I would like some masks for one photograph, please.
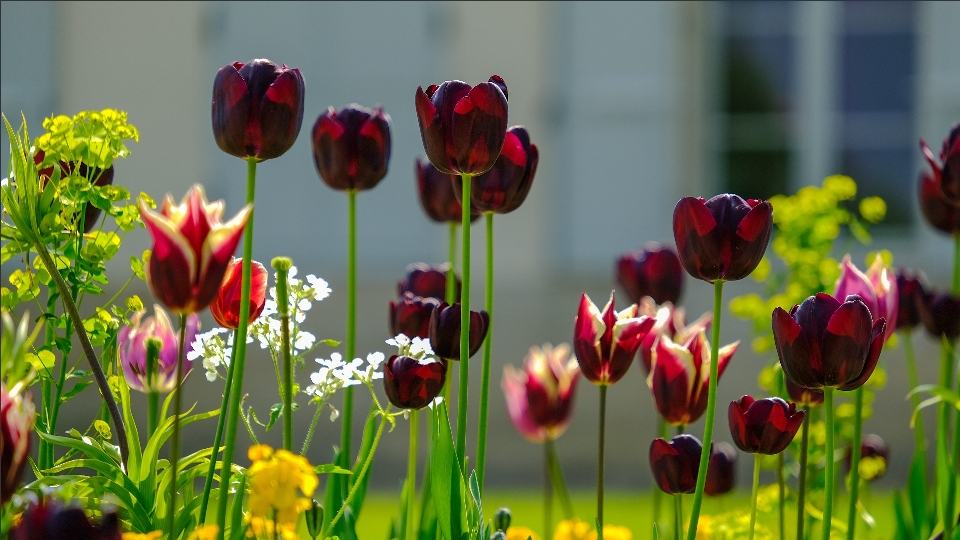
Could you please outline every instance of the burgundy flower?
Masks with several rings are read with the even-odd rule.
[[[678,344],[666,335],[660,335],[653,350],[653,367],[647,379],[647,383],[652,392],[657,410],[668,424],[675,426],[685,426],[693,423],[702,416],[706,409],[708,396],[711,356],[711,348],[704,329],[695,335],[690,337],[686,343]],[[718,381],[725,371],[729,361],[739,345],[739,341],[719,349]]]
[[[91,522],[82,508],[75,506],[66,506],[48,497],[38,502],[34,501],[29,504],[18,523],[11,531],[10,540],[121,540],[120,522],[115,511],[105,511],[99,523]]]
[[[639,304],[645,296],[649,296],[658,304],[670,303],[676,304],[682,294],[684,274],[679,257],[672,248],[655,243],[649,243],[641,250],[624,254],[617,261],[617,280],[623,288],[632,302]]]
[[[435,309],[439,306],[440,302],[436,298],[415,296],[412,292],[405,292],[398,301],[391,301],[389,310],[390,330],[392,335],[404,334],[411,338],[418,337],[425,339],[429,337],[430,320]]]
[[[89,178],[95,186],[100,187],[113,184],[114,178],[114,167],[112,166],[106,169],[94,168],[91,175],[89,167],[85,164],[81,163],[77,171],[80,177]],[[61,170],[61,178],[71,175],[76,167],[75,162],[61,162],[38,170],[41,180],[41,190],[46,180],[53,176],[54,166],[59,166]],[[88,233],[94,229],[102,210],[89,202],[84,204],[83,232]],[[44,150],[36,150],[34,157],[34,163],[39,166],[43,163],[45,155]]]
[[[225,66],[219,70],[214,82],[212,106],[212,121],[215,138],[220,149],[231,155],[242,158],[253,157],[260,161],[279,157],[293,145],[301,128],[304,110],[304,80],[299,70],[285,65],[279,66],[265,59],[255,59],[246,64],[238,62]]]
[[[424,408],[436,398],[442,390],[446,378],[447,365],[444,360],[428,359],[418,360],[412,357],[403,355],[392,355],[387,361],[384,368],[384,390],[390,402],[397,407],[404,409],[416,410]]]
[[[898,296],[898,309],[896,321],[896,329],[908,329],[916,327],[920,322],[920,308],[926,297],[923,272],[915,272],[909,269],[898,268],[896,273]]]
[[[824,402],[824,392],[820,389],[815,389],[805,388],[793,382],[789,377],[785,377],[785,384],[788,395],[793,402],[800,406],[816,407]]]
[[[402,297],[407,291],[416,296],[427,298],[433,298],[441,302],[445,300],[447,274],[450,270],[449,263],[433,266],[422,263],[413,263],[406,268],[404,278],[398,282],[398,294]],[[459,300],[462,285],[460,278],[456,276],[456,296]]]
[[[869,310],[861,298],[855,295],[849,296],[842,303],[828,294],[819,293],[806,299],[802,304],[794,306],[789,314],[779,307],[774,310],[772,317],[772,328],[780,362],[786,377],[802,387],[809,388],[834,387],[845,391],[857,389],[867,381],[875,368],[882,348],[885,325],[885,319],[873,320]]]
[[[932,175],[945,199],[955,205],[960,205],[960,123],[956,123],[952,128],[949,135],[943,142],[940,158],[942,165],[938,163],[925,141],[921,139],[921,150],[932,171]]]
[[[0,381],[0,460],[2,479],[0,483],[0,505],[7,503],[19,485],[23,472],[28,466],[31,433],[35,417],[34,407],[30,394],[9,394],[5,384]]]
[[[429,337],[431,346],[436,355],[442,358],[450,360],[460,360],[461,310],[460,302],[448,305],[444,302],[437,307],[431,316],[430,322]],[[474,356],[484,341],[489,325],[489,316],[487,311],[470,311],[469,348],[469,357]]]
[[[232,258],[228,266],[216,298],[210,303],[210,312],[220,326],[230,329],[238,329],[241,304],[242,259]],[[267,271],[263,265],[256,261],[251,261],[251,286],[248,325],[253,323],[260,315],[264,309],[266,296],[268,275]]]
[[[674,436],[669,443],[662,438],[655,439],[651,444],[649,452],[650,467],[656,482],[661,490],[669,494],[689,494],[695,491],[702,447],[702,443],[694,436],[686,434]]]
[[[715,442],[711,450],[704,493],[709,496],[717,496],[725,494],[732,490],[736,481],[736,469],[737,453],[733,446],[725,442]]]
[[[840,264],[842,272],[836,283],[833,297],[838,298],[845,298],[851,295],[859,295],[869,309],[873,319],[883,318],[886,322],[886,329],[884,333],[885,342],[894,333],[898,311],[898,294],[897,283],[892,268],[885,267],[881,255],[877,254],[873,263],[866,273],[861,272],[851,261],[848,253]]]
[[[653,349],[659,336],[665,335],[671,338],[674,343],[685,343],[693,336],[703,330],[709,330],[712,319],[711,313],[706,313],[691,324],[687,325],[684,307],[676,307],[669,301],[658,307],[651,297],[644,297],[639,304],[639,315],[654,318],[656,323],[642,341],[640,349],[642,362],[639,364],[643,367],[645,376],[649,375],[652,367]]]
[[[686,197],[680,200],[676,206],[673,219],[674,234],[679,256],[686,271],[695,278],[710,282],[739,280],[749,275],[758,265],[766,249],[772,230],[772,207],[769,202],[753,199],[745,200],[735,194],[720,194],[706,201],[702,198]]]
[[[386,174],[391,150],[390,118],[378,107],[372,110],[352,103],[337,112],[331,107],[318,117],[312,132],[312,144],[315,167],[322,180],[334,190],[366,190],[375,187]]]
[[[507,88],[502,78],[494,74],[488,81],[472,87],[461,81],[447,81],[438,86],[433,84],[424,91],[420,86],[416,92],[416,110],[424,148],[429,159],[439,171],[450,174],[475,176],[486,172],[494,166],[504,144],[507,125]]]
[[[582,296],[575,325],[574,340],[574,350],[584,376],[594,384],[605,386],[616,383],[626,374],[644,338],[651,330],[655,321],[652,317],[638,316],[638,306],[634,304],[619,313],[614,310],[614,295],[611,291],[610,299],[601,312],[585,293]]]
[[[728,417],[732,438],[737,447],[744,452],[775,455],[783,451],[792,441],[803,421],[804,411],[796,411],[796,406],[777,397],[765,398],[756,401],[748,394],[731,403],[728,410]]]
[[[434,221],[442,223],[451,222],[458,224],[462,223],[462,208],[460,200],[456,197],[454,182],[459,179],[456,175],[444,173],[436,169],[429,160],[415,159],[415,171],[420,199],[423,208],[428,217]],[[479,218],[479,213],[471,211],[471,222]]]
[[[921,172],[918,183],[918,195],[921,212],[929,224],[940,231],[951,235],[960,233],[960,205],[951,203],[942,192],[934,175],[927,172]]]
[[[960,297],[955,297],[945,292],[933,292],[927,294],[919,307],[920,318],[929,333],[938,339],[945,337],[952,342],[960,336]]]
[[[873,434],[868,434],[863,437],[861,444],[861,464],[860,466],[861,478],[870,481],[877,479],[884,475],[886,471],[886,465],[889,460],[889,448],[880,436]],[[865,471],[864,462],[869,459],[873,459],[882,462],[883,467],[872,467],[867,471]],[[848,446],[846,451],[845,462],[845,467],[848,472],[850,470],[852,459],[852,447]],[[868,474],[863,474],[864,472],[868,472]]]
[[[531,143],[527,130],[521,126],[514,126],[507,130],[501,153],[494,166],[488,171],[474,178],[471,184],[471,201],[472,211],[505,214],[517,209],[524,201],[532,185],[539,158],[539,152],[537,146]],[[454,185],[454,191],[458,201],[462,201],[462,180],[456,179]]]
[[[563,344],[555,348],[546,343],[542,348],[533,346],[524,360],[523,369],[518,371],[509,365],[505,366],[502,384],[510,419],[517,431],[530,441],[540,443],[548,439],[555,440],[564,432],[571,418],[574,395],[580,372],[576,359],[569,358],[570,346]]]

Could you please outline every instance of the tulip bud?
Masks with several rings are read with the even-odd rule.
[[[511,522],[511,512],[509,508],[505,507],[501,507],[496,511],[494,518],[494,529],[505,532],[508,530]]]
[[[491,535],[491,540],[508,540],[506,534],[502,531],[498,530]]]
[[[80,506],[65,506],[48,496],[37,501],[31,501],[10,533],[11,540],[58,540],[62,539],[79,540],[117,540],[121,539],[120,523],[116,511],[104,510],[99,523],[91,521]]]
[[[706,201],[702,198],[686,197],[680,200],[676,206],[673,218],[674,237],[682,265],[691,276],[708,282],[741,280],[756,268],[764,254],[772,232],[772,207],[769,202],[755,199],[745,200],[735,194],[720,194]]]
[[[638,305],[633,305],[620,312],[614,310],[614,293],[611,292],[610,298],[602,313],[586,294],[582,295],[578,313],[575,323],[574,342],[574,350],[584,376],[594,384],[605,386],[616,383],[626,374],[644,338],[652,329],[656,320],[652,318],[638,315]]]
[[[938,339],[945,337],[950,341],[955,341],[960,335],[960,297],[955,297],[944,292],[933,292],[925,295],[924,301],[920,303],[920,317],[926,328],[931,335]]]
[[[405,293],[409,292],[416,296],[427,298],[433,298],[440,302],[445,301],[447,273],[451,271],[449,263],[433,266],[422,263],[413,263],[406,268],[404,278],[398,282],[398,294],[402,297]],[[461,279],[455,275],[456,287],[456,296],[459,300],[462,286]]]
[[[918,196],[921,212],[928,223],[936,229],[949,235],[960,234],[960,205],[952,203],[945,197],[939,186],[935,175],[927,172],[921,172],[918,182]]]
[[[143,392],[170,392],[176,385],[176,371],[178,362],[178,334],[174,331],[168,315],[159,305],[155,305],[155,315],[144,318],[145,311],[141,310],[132,316],[131,325],[122,327],[119,332],[117,340],[117,348],[124,375],[129,386],[134,389]],[[187,319],[187,325],[185,329],[184,344],[192,343],[199,328],[199,317],[192,313]],[[150,362],[148,350],[151,341],[159,341],[161,345],[156,364]],[[184,377],[192,368],[192,363],[187,361],[187,349],[179,360],[184,365],[182,370]]]
[[[543,443],[546,439],[555,440],[564,432],[571,418],[574,395],[580,372],[576,359],[569,358],[570,350],[569,345],[563,344],[555,348],[545,343],[542,348],[533,346],[524,360],[523,370],[518,371],[509,365],[505,366],[502,386],[506,399],[508,413],[511,421],[518,432],[532,442]]]
[[[0,431],[0,462],[2,473],[2,482],[0,482],[0,505],[5,504],[9,501],[19,484],[24,470],[27,468],[30,449],[30,439],[35,417],[34,406],[30,394],[9,394],[5,384],[0,381]]]
[[[881,255],[877,254],[874,262],[866,273],[861,272],[851,261],[848,253],[840,264],[841,274],[836,283],[833,297],[838,298],[845,298],[850,295],[859,295],[869,309],[873,319],[883,318],[886,322],[886,329],[884,335],[885,342],[894,331],[898,312],[898,297],[897,282],[891,268],[885,267]]]
[[[415,172],[421,204],[426,214],[431,220],[442,223],[451,223],[460,224],[462,220],[462,206],[454,191],[455,183],[458,179],[456,175],[440,172],[427,160],[415,159]],[[471,222],[479,218],[479,213],[471,209]]]
[[[445,361],[428,358],[418,360],[410,356],[392,355],[385,364],[383,381],[385,393],[391,403],[401,409],[418,410],[424,408],[436,398],[442,391],[446,376],[447,366]]]
[[[490,170],[474,178],[471,184],[471,200],[472,210],[482,213],[487,212],[502,214],[508,213],[518,208],[524,201],[532,185],[539,158],[539,152],[537,146],[531,143],[527,130],[521,126],[514,126],[507,131],[500,155],[495,164]],[[454,191],[458,201],[462,201],[462,182],[458,177],[454,183]]]
[[[426,298],[415,296],[407,291],[397,302],[391,301],[389,307],[390,330],[392,335],[403,334],[409,337],[429,338],[430,318],[439,304],[439,301],[433,298]]]
[[[684,273],[679,257],[672,248],[649,242],[642,250],[621,255],[617,263],[617,280],[624,289],[631,301],[639,305],[645,296],[651,297],[656,304],[670,303],[675,304],[680,298],[683,286],[683,277]]]
[[[801,406],[814,407],[823,403],[824,399],[824,392],[820,389],[810,389],[802,387],[795,383],[789,377],[784,377],[786,387],[788,395],[792,401]]]
[[[494,166],[504,144],[507,125],[507,88],[502,78],[494,74],[488,81],[472,87],[461,81],[447,81],[438,86],[433,84],[424,91],[422,87],[418,87],[415,97],[417,116],[425,151],[430,161],[439,171],[449,174],[476,176],[486,172]]]
[[[923,272],[915,272],[908,269],[901,268],[896,271],[898,298],[898,309],[896,321],[896,329],[910,329],[920,324],[920,313],[921,305],[925,300],[924,279]]]
[[[745,452],[775,455],[783,451],[792,441],[803,421],[804,413],[796,410],[796,406],[777,397],[755,400],[748,394],[736,401],[732,401],[728,409],[728,417],[731,434],[734,442],[739,449]]]
[[[352,103],[337,112],[331,107],[318,117],[312,132],[313,158],[318,174],[327,185],[336,190],[366,190],[375,187],[386,174],[391,150],[390,117],[379,108],[371,109]]]
[[[255,59],[246,64],[236,62],[220,69],[214,81],[212,107],[212,121],[215,138],[220,149],[229,154],[244,159],[252,157],[259,161],[275,158],[283,154],[293,145],[301,129],[304,110],[304,80],[299,70],[285,65],[279,66],[265,59]]]
[[[431,346],[436,355],[447,360],[460,360],[461,312],[461,303],[455,303],[449,306],[444,302],[439,305],[431,315],[429,337]],[[489,324],[489,316],[486,311],[471,311],[470,315],[469,344],[469,357],[474,356],[479,350],[485,338]]]
[[[230,329],[237,329],[239,325],[241,302],[242,267],[243,259],[231,258],[216,298],[210,303],[210,312],[220,326]],[[256,261],[251,261],[251,281],[248,325],[253,323],[260,315],[264,309],[266,297],[268,274],[264,266]]]
[[[649,460],[652,473],[657,484],[661,490],[669,494],[694,493],[696,485],[702,447],[702,443],[694,436],[686,434],[674,436],[669,443],[662,438],[655,439],[651,444],[649,452]]]
[[[881,477],[885,474],[889,460],[889,448],[879,435],[869,434],[863,437],[861,445],[860,477],[865,480],[871,481]],[[850,470],[852,459],[852,447],[848,447],[846,451],[845,462],[845,466],[848,472]],[[870,461],[874,462],[871,466]]]
[[[947,137],[943,142],[940,157],[942,164],[938,163],[925,141],[921,139],[921,150],[931,169],[932,175],[941,193],[946,200],[956,206],[960,206],[960,123],[955,123]]]
[[[717,496],[725,494],[733,489],[736,479],[736,470],[737,452],[731,445],[725,442],[715,442],[711,450],[704,493],[709,496]]]
[[[308,533],[314,540],[321,534],[324,514],[323,506],[315,499],[311,501],[311,506],[305,513],[305,517]]]

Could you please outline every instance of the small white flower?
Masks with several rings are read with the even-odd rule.
[[[431,346],[429,340],[417,337],[414,337],[410,346],[410,351],[411,355],[417,358],[428,355],[432,355],[434,354]]]
[[[289,269],[287,275],[289,280],[293,279],[296,276],[298,271],[296,266],[292,265],[291,266]]]
[[[309,283],[313,291],[313,299],[316,301],[321,301],[329,296],[332,291],[326,281],[312,274],[308,274],[306,277],[307,282]]]
[[[305,298],[300,300],[297,304],[297,309],[301,311],[308,311],[312,308],[312,303],[307,299]]]
[[[386,344],[402,349],[410,344],[409,338],[405,334],[401,333],[393,338],[386,340]]]
[[[294,348],[297,350],[304,350],[308,349],[312,347],[316,340],[315,336],[308,332],[303,331],[299,331],[297,334],[296,339],[294,343]]]
[[[367,361],[370,365],[371,368],[375,370],[379,368],[380,364],[384,362],[386,356],[381,352],[374,352],[367,355]]]
[[[337,409],[331,406],[331,408],[330,421],[333,422],[339,417],[340,413]]]
[[[207,380],[210,382],[215,382],[217,378],[217,374],[216,370],[208,371],[210,370],[208,370],[205,375]]]
[[[427,405],[432,409],[436,408],[435,407],[440,405],[443,401],[443,397],[442,396],[438,396]]]
[[[306,314],[302,311],[297,311],[295,315],[295,319],[297,323],[298,324],[302,324],[306,319]]]

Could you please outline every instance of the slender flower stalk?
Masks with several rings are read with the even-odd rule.
[[[804,540],[804,532],[805,516],[804,505],[807,471],[810,410],[810,405],[803,406],[804,418],[801,430],[801,438],[800,459],[798,475],[798,499],[797,540]]]
[[[292,262],[288,257],[275,257],[271,263],[276,272],[277,310],[281,323],[282,357],[284,369],[283,376],[283,389],[282,393],[283,405],[283,449],[292,452],[293,439],[292,416],[293,370],[290,346],[290,320],[288,283],[287,278]]]
[[[552,512],[552,499],[553,495],[552,491],[550,447],[548,445],[546,440],[543,445],[544,449],[544,482],[543,487],[544,491],[543,495],[544,513],[544,526],[543,530],[544,538],[549,538],[552,528],[553,521]]]
[[[714,424],[716,405],[717,383],[719,375],[719,351],[722,305],[722,291],[724,282],[721,278],[714,282],[714,313],[712,323],[711,359],[707,409],[705,415],[703,445],[697,479],[696,487],[687,536],[687,540],[696,540],[697,529],[706,481]]]
[[[216,456],[220,451],[225,423],[227,416],[226,412],[230,401],[231,390],[235,373],[237,342],[238,328],[233,331],[233,340],[234,346],[231,352],[231,358],[230,363],[227,369],[227,375],[222,398],[213,448],[213,453],[209,464],[202,494],[201,505],[201,509],[198,517],[200,526],[204,525],[206,517],[210,493],[212,489],[213,478],[215,474],[217,461]]]
[[[921,474],[920,475],[924,484],[926,484],[927,474],[926,443],[923,416],[921,413],[916,416],[914,427],[915,443],[915,454],[920,461]],[[912,330],[908,328],[903,330],[902,335],[904,342],[904,351],[909,380],[909,385],[912,390],[919,385],[919,379],[917,370],[915,353],[912,341]],[[916,411],[920,404],[920,394],[914,393],[911,397],[911,409]]]
[[[953,372],[955,362],[954,353],[958,341],[942,337],[941,350],[941,385],[949,391],[953,390],[956,378]],[[946,490],[946,497],[941,509],[944,533],[943,538],[953,538],[955,523],[955,515],[951,512],[955,505],[957,481],[955,474],[948,476],[949,485]],[[957,415],[957,424],[954,429],[953,456],[950,455],[950,442],[946,440],[937,445],[937,451],[948,452],[942,459],[955,471],[960,462],[960,414]],[[954,233],[954,257],[951,290],[954,297],[960,296],[960,233]],[[951,405],[942,400],[938,413],[938,437],[947,439],[951,418]]]
[[[783,470],[784,472],[784,454],[782,452],[778,454],[778,460],[777,477],[779,492],[779,506],[778,510],[779,514],[779,536],[780,540],[785,540],[785,484]]]
[[[168,502],[167,529],[169,538],[174,538],[176,517],[177,477],[180,454],[180,430],[182,406],[182,393],[184,348],[188,314],[184,313],[180,315],[180,326],[177,355],[176,374],[176,385],[174,389],[174,420],[169,461],[172,473],[169,489]]]
[[[356,341],[356,201],[357,189],[347,189],[348,199],[348,247],[347,322],[345,352],[347,362],[354,358]],[[349,468],[352,438],[353,387],[349,386],[344,389],[344,397],[342,415],[340,466],[344,468]]]
[[[850,498],[848,510],[847,540],[854,540],[858,515],[857,505],[859,493],[859,485],[860,481],[859,468],[861,456],[862,423],[863,395],[864,391],[862,386],[854,392],[855,407],[854,422],[854,430],[851,447],[850,484]]]
[[[159,339],[153,338],[149,338],[146,344],[146,360],[147,380],[152,381],[157,375],[157,371],[162,343]],[[152,438],[159,424],[159,392],[153,389],[149,389],[147,393],[148,403],[148,439]]]
[[[458,403],[457,444],[457,458],[461,471],[466,477],[465,462],[466,432],[468,405],[468,394],[470,345],[469,332],[471,323],[470,318],[470,270],[471,260],[470,256],[471,246],[470,240],[471,176],[467,174],[462,174],[463,191],[462,200],[462,268],[461,317],[460,353]]]
[[[759,485],[760,469],[760,456],[758,453],[754,453],[754,464],[752,480],[751,507],[749,534],[749,540],[754,540],[757,509],[757,505]]]
[[[558,494],[564,514],[565,520],[573,520],[576,516],[571,497],[560,464],[555,443],[553,439],[548,438],[543,442],[547,449],[547,453],[549,461],[549,467],[554,491]]]
[[[825,455],[826,462],[825,481],[825,497],[822,527],[822,540],[829,540],[832,524],[832,518],[834,491],[835,484],[834,479],[835,460],[834,455],[834,430],[833,387],[829,386],[823,386],[826,432]]]
[[[653,519],[654,525],[656,525],[661,515],[662,498],[662,490],[658,489],[654,482],[653,489]],[[661,415],[657,415],[658,423],[658,428],[657,437],[666,439],[667,428],[667,424]]]
[[[494,239],[493,212],[484,212],[486,228],[486,272],[485,295],[485,310],[489,316],[489,321],[486,338],[484,345],[482,361],[480,407],[477,454],[477,477],[481,495],[484,485],[485,460],[487,427],[488,420],[490,365],[492,348],[494,281],[494,256],[493,245]]]
[[[457,248],[457,223],[453,221],[449,222],[448,255],[448,260],[450,267],[447,275],[446,288],[446,304],[453,305],[457,300],[457,283],[456,270]],[[449,403],[453,378],[451,373],[446,382],[443,391],[444,400]],[[449,369],[453,368],[452,364]]]
[[[408,540],[415,540],[417,530],[414,526],[414,522],[416,494],[416,482],[417,480],[416,471],[418,452],[418,439],[419,435],[418,422],[419,410],[413,408],[410,413],[409,427],[410,431],[407,475],[408,489],[408,496],[405,537]]]
[[[599,540],[602,540],[603,534],[604,482],[604,454],[605,432],[606,402],[606,397],[607,385],[599,385],[600,395],[600,408],[599,425],[598,448],[597,510],[597,529]]]
[[[682,539],[683,521],[682,498],[681,492],[674,495],[674,503],[675,515],[674,519],[675,539],[678,540]]]

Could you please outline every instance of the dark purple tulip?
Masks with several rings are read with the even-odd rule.
[[[702,444],[696,437],[686,434],[682,434],[674,437],[669,443],[662,438],[655,439],[651,444],[649,452],[650,467],[656,482],[661,490],[669,494],[694,493],[696,484],[702,448]]]
[[[507,127],[507,88],[502,78],[494,74],[488,81],[473,87],[461,81],[447,81],[438,86],[430,85],[425,91],[419,86],[415,97],[417,116],[425,151],[432,164],[440,171],[449,174],[464,174],[474,176],[487,172],[494,166],[503,146]]]
[[[846,391],[857,389],[867,381],[875,369],[883,344],[885,322],[883,318],[873,321],[869,309],[858,295],[847,296],[843,303],[825,293],[819,293],[806,299],[802,304],[794,306],[789,314],[779,307],[774,310],[772,317],[772,328],[779,358],[785,376],[801,387],[817,389],[827,386]]]
[[[765,252],[772,230],[772,207],[769,202],[755,199],[745,199],[733,194],[720,194],[706,201],[702,198],[686,197],[679,201],[674,211],[673,226],[678,253],[684,268],[695,278],[710,282],[739,280],[747,276],[757,267]]]
[[[920,303],[919,315],[929,333],[938,339],[945,336],[948,340],[953,341],[960,337],[960,297],[955,297],[943,292],[935,292],[926,294],[924,301]]]
[[[717,496],[725,494],[732,490],[735,484],[737,453],[733,446],[725,442],[715,442],[712,449],[709,462],[704,493],[709,496]]]
[[[312,130],[312,144],[315,167],[322,180],[334,190],[366,190],[375,187],[386,175],[391,149],[390,118],[379,107],[371,109],[352,103],[336,112],[332,106],[319,116]]]
[[[92,176],[89,167],[81,162],[78,172],[79,176],[86,178],[90,178],[95,186],[100,187],[113,184],[114,178],[114,167],[112,166],[106,169],[94,168]],[[88,233],[94,229],[102,210],[88,202],[84,206],[83,232]],[[46,180],[52,177],[55,164],[38,170],[41,180],[41,190]],[[62,178],[72,173],[76,163],[59,161]],[[42,150],[36,150],[34,158],[36,165],[41,166],[46,153]]]
[[[941,191],[934,176],[928,172],[921,172],[918,183],[918,193],[921,212],[929,224],[935,228],[950,235],[960,233],[960,206],[949,202]]]
[[[920,306],[925,300],[925,294],[924,277],[922,273],[899,267],[896,272],[897,285],[899,298],[898,303],[898,313],[896,321],[896,329],[908,329],[916,327],[920,322]]]
[[[794,383],[789,377],[785,377],[785,384],[788,395],[793,402],[801,406],[815,407],[823,403],[824,399],[824,394],[822,390],[805,388]]]
[[[259,161],[275,158],[285,153],[294,143],[300,131],[304,110],[304,80],[299,70],[285,65],[279,66],[265,59],[255,59],[246,64],[236,62],[220,68],[214,81],[212,107],[212,121],[215,138],[220,149],[231,155],[242,158],[254,157]]]
[[[48,498],[39,502],[31,502],[23,513],[19,522],[11,531],[10,540],[121,540],[120,524],[116,512],[105,512],[99,524],[91,522],[82,508],[74,506],[64,506],[55,500]]]
[[[460,200],[456,197],[454,182],[458,180],[458,176],[441,172],[434,167],[430,161],[417,159],[415,163],[415,171],[421,203],[427,216],[434,221],[442,223],[452,222],[458,224],[462,223],[462,208]],[[479,213],[471,212],[471,222],[479,218]]]
[[[405,292],[398,301],[391,301],[389,314],[390,322],[390,330],[392,335],[404,334],[411,338],[418,337],[426,339],[429,335],[430,318],[440,302],[436,298],[416,296],[409,292]]]
[[[880,436],[873,434],[868,434],[863,437],[861,444],[861,461],[865,458],[880,458],[885,464],[889,462],[889,448]],[[845,466],[848,472],[850,470],[852,458],[852,448],[848,446],[846,451],[845,462]],[[868,478],[863,478],[869,481],[879,478],[885,474],[886,468],[875,473]]]
[[[624,289],[632,302],[639,304],[645,296],[651,297],[656,304],[677,303],[682,293],[684,271],[676,251],[670,247],[650,242],[641,250],[624,254],[617,261],[617,280]]]
[[[409,292],[416,296],[427,298],[434,298],[440,302],[444,301],[446,292],[446,278],[451,266],[447,263],[435,266],[428,265],[424,263],[413,263],[406,268],[404,278],[398,282],[398,294],[402,297],[404,293]],[[456,276],[456,295],[459,299],[462,286],[460,278]]]
[[[471,201],[472,211],[505,214],[517,209],[525,200],[533,182],[539,158],[539,152],[537,146],[531,143],[527,130],[521,126],[514,126],[507,131],[501,153],[492,169],[474,178],[471,184]],[[457,199],[462,201],[462,181],[456,179],[454,189]]]
[[[748,394],[736,401],[732,401],[728,409],[728,417],[731,434],[734,442],[739,449],[745,452],[775,455],[783,451],[792,441],[803,421],[804,413],[796,410],[796,406],[777,397],[755,400]]]
[[[431,346],[436,355],[447,360],[460,360],[461,310],[461,303],[448,305],[444,302],[435,309],[431,317],[430,324],[429,337]],[[469,348],[469,357],[474,356],[481,346],[486,335],[489,325],[489,316],[487,311],[470,311]]]
[[[941,163],[938,163],[925,141],[921,139],[921,150],[926,160],[929,164],[940,191],[947,201],[955,205],[960,205],[960,123],[955,123],[943,143],[940,158]]]
[[[435,360],[425,361],[406,356],[393,355],[389,358],[384,367],[384,390],[390,402],[401,409],[419,410],[426,406],[436,398],[442,390],[446,375],[447,365],[444,360]]]

